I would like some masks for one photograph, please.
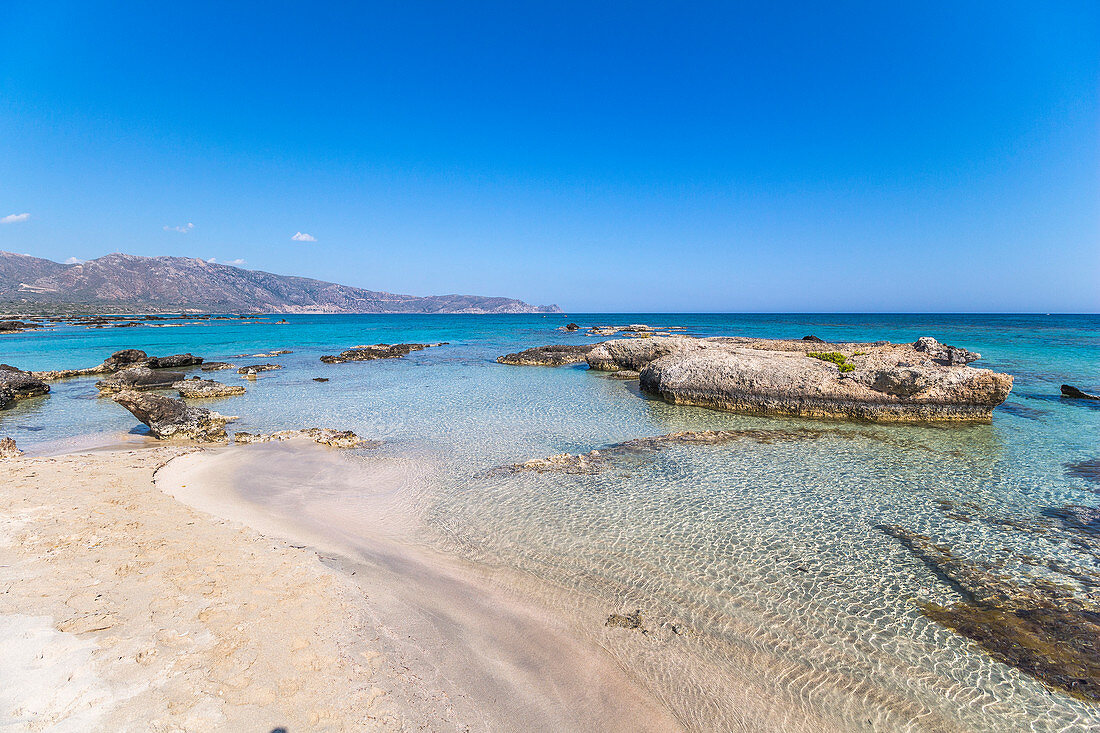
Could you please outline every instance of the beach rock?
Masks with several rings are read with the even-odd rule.
[[[513,365],[524,365],[557,366],[584,362],[586,355],[596,346],[592,344],[582,344],[578,345],[551,345],[531,348],[521,352],[508,354],[497,358],[498,363]]]
[[[135,365],[146,363],[149,359],[147,352],[137,349],[128,349],[115,352],[102,363],[99,368],[103,371],[115,371]]]
[[[177,390],[182,398],[219,398],[244,394],[246,390],[243,386],[226,384],[213,380],[202,379],[195,377],[191,379],[178,381],[172,384],[172,388]]]
[[[221,442],[227,439],[225,425],[238,418],[234,416],[225,416],[205,408],[187,405],[184,400],[127,390],[113,395],[113,399],[149,427],[152,434],[159,438],[179,437],[205,442]]]
[[[238,432],[234,434],[234,442],[240,444],[248,444],[297,439],[309,439],[319,444],[337,448],[357,448],[376,447],[382,443],[378,441],[364,439],[351,431],[344,431],[327,428],[314,428],[278,431],[270,434],[254,434],[246,432]]]
[[[0,364],[0,410],[19,399],[47,394],[50,390],[49,385],[32,373],[23,371],[6,364]]]
[[[19,457],[23,452],[18,448],[13,438],[5,437],[0,440],[0,460],[15,458]]]
[[[189,353],[184,354],[178,354],[161,357],[153,357],[148,360],[147,366],[154,369],[169,368],[180,368],[201,365],[203,361],[203,357],[196,357]]]
[[[586,356],[591,368],[605,371],[638,370],[641,389],[674,404],[688,404],[755,414],[858,419],[888,422],[958,421],[989,421],[993,408],[1007,399],[1013,377],[963,365],[977,356],[960,348],[945,347],[930,339],[912,345],[833,343],[828,361],[814,351],[818,343],[800,340],[771,340],[736,337],[697,339],[685,336],[655,337],[643,340],[613,340],[600,344]]]
[[[200,369],[205,372],[223,370],[236,368],[235,365],[224,362],[206,362],[201,365]]]
[[[237,371],[239,374],[246,375],[254,375],[261,372],[280,369],[284,368],[283,365],[268,363],[264,364],[257,364],[240,367]]]
[[[964,349],[942,344],[932,337],[920,337],[912,346],[916,351],[926,353],[940,363],[947,365],[965,365],[980,358],[980,354],[968,351]]]
[[[338,355],[324,355],[319,358],[323,363],[334,364],[355,361],[367,361],[372,360],[403,357],[412,352],[429,348],[433,344],[406,343],[408,344],[380,344],[361,346],[346,350]]]
[[[95,385],[100,392],[107,394],[127,390],[148,390],[172,388],[174,384],[185,378],[181,372],[154,370],[146,366],[136,366],[119,371],[107,379],[99,381]]]
[[[1071,385],[1062,384],[1060,389],[1062,397],[1075,399],[1096,400],[1100,400],[1100,395],[1085,392]]]
[[[592,369],[603,371],[618,371],[622,370],[639,371],[652,361],[671,354],[698,348],[705,348],[710,345],[704,340],[681,336],[673,336],[639,340],[626,340],[622,339],[604,342],[597,345],[586,354],[586,361]]]

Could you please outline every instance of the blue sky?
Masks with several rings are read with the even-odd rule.
[[[1094,2],[996,3],[451,3],[68,3],[6,2],[0,37],[0,248],[59,260],[95,257],[112,251],[193,256],[396,292],[502,294],[577,311],[1100,311],[1100,5]]]

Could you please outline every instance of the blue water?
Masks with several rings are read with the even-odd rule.
[[[896,730],[1083,730],[1100,726],[1100,712],[997,662],[966,640],[921,616],[917,601],[953,602],[953,591],[876,526],[894,523],[949,545],[962,556],[1001,559],[1005,571],[1022,579],[1047,577],[1089,595],[1096,561],[1060,531],[1019,532],[998,519],[1039,526],[1046,511],[1069,504],[1097,506],[1099,485],[1067,472],[1068,463],[1100,458],[1100,404],[1060,399],[1062,382],[1100,392],[1100,317],[1086,315],[574,314],[567,316],[286,316],[288,324],[209,321],[169,327],[77,329],[0,337],[0,361],[29,370],[91,366],[120,348],[141,348],[154,355],[185,352],[239,364],[273,361],[286,366],[248,383],[229,370],[204,376],[247,386],[248,394],[206,404],[238,418],[237,430],[260,431],[314,425],[352,429],[385,445],[358,458],[363,461],[412,456],[430,467],[406,498],[424,524],[420,541],[477,563],[518,570],[546,585],[546,602],[565,613],[643,609],[654,630],[644,643],[627,636],[607,636],[600,618],[583,618],[593,634],[694,730],[805,727],[815,719],[825,728]],[[500,354],[549,343],[584,343],[595,339],[556,330],[570,320],[582,324],[685,326],[691,334],[908,342],[924,334],[983,354],[978,365],[1015,375],[1013,393],[988,426],[883,426],[742,416],[646,399],[635,383],[576,368],[507,367],[494,362]],[[0,431],[31,451],[55,450],[92,433],[142,432],[128,412],[101,398],[88,378],[55,383],[50,397],[26,400],[0,414]],[[631,458],[595,475],[499,474],[494,466],[681,430],[824,428],[818,439],[681,447]],[[317,358],[361,343],[450,342],[397,360],[325,366]],[[978,508],[970,522],[944,511],[942,501],[969,502]],[[740,713],[749,694],[775,703],[748,721]],[[1079,570],[1075,579],[1025,561],[1029,557]],[[294,353],[272,358],[235,358],[283,348]]]

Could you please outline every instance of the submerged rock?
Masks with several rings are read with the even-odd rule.
[[[185,378],[182,373],[169,371],[155,370],[145,366],[135,366],[117,372],[107,379],[96,382],[95,386],[102,393],[110,393],[128,390],[151,390],[172,388],[174,384]]]
[[[202,379],[195,377],[191,379],[178,381],[172,384],[172,388],[177,390],[182,398],[217,398],[240,395],[246,392],[245,387],[238,385],[229,385],[214,380]]]
[[[0,440],[0,460],[7,459],[16,458],[22,455],[23,453],[17,446],[15,441],[10,437],[5,437]]]
[[[858,419],[889,422],[956,421],[989,421],[993,408],[1006,400],[1012,385],[1012,376],[962,365],[976,355],[960,349],[948,353],[931,339],[917,341],[922,345],[866,344],[834,344],[829,355],[815,352],[816,342],[797,340],[772,340],[741,338],[693,338],[684,336],[656,337],[644,340],[613,340],[597,345],[585,358],[592,369],[607,371],[639,370],[641,389],[674,404],[688,404],[755,414]]]
[[[238,432],[234,434],[234,442],[240,444],[248,444],[297,439],[309,439],[320,444],[338,448],[361,448],[376,447],[382,443],[378,441],[364,439],[351,431],[343,431],[326,428],[305,428],[307,429],[286,430],[268,434],[254,434],[246,432]]]
[[[50,390],[49,385],[32,373],[23,371],[6,364],[0,364],[0,409],[5,408],[17,400],[47,394]]]
[[[356,361],[366,361],[382,359],[403,357],[415,351],[419,351],[434,346],[430,344],[406,343],[408,344],[380,344],[361,346],[346,350],[337,355],[324,355],[319,358],[323,363],[334,364]]]
[[[896,526],[885,526],[880,529],[900,542],[962,596],[962,601],[945,606],[932,603],[919,603],[920,610],[929,618],[971,639],[993,657],[1075,697],[1093,702],[1100,702],[1100,609],[1094,601],[1075,598],[1065,587],[1041,578],[1025,583],[994,572],[986,565],[957,557],[945,546],[934,542],[929,538]]]
[[[1094,483],[1100,483],[1100,459],[1090,459],[1067,464],[1067,472],[1072,476],[1078,477]]]
[[[234,416],[226,416],[205,408],[187,405],[183,400],[133,391],[123,391],[113,395],[113,400],[128,410],[139,420],[147,425],[154,436],[160,438],[178,437],[207,442],[221,442],[227,439],[225,428],[227,423],[238,419]]]
[[[497,358],[498,363],[516,365],[556,366],[585,362],[586,356],[596,345],[590,344],[582,344],[580,345],[551,345],[531,348],[521,352],[508,354]]]
[[[1060,388],[1062,397],[1074,399],[1096,400],[1100,400],[1100,395],[1085,392],[1071,385],[1062,384]]]
[[[640,631],[644,634],[649,632],[644,627],[640,609],[624,615],[614,613],[610,614],[604,626],[621,628]]]

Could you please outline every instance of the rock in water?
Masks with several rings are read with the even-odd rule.
[[[0,438],[0,460],[5,459],[16,458],[22,455],[22,451],[18,449],[15,440],[9,437]]]
[[[579,325],[571,322],[564,327],[566,331],[575,331],[579,330]]]
[[[119,351],[114,353],[103,362],[100,367],[104,371],[116,371],[133,365],[147,362],[149,358],[146,352],[138,349],[128,349]]]
[[[237,418],[233,416],[225,416],[207,409],[188,405],[179,399],[127,390],[113,395],[114,400],[129,411],[139,420],[147,425],[153,435],[159,438],[179,437],[205,442],[221,442],[227,439],[225,425]]]
[[[327,428],[306,428],[302,429],[278,431],[270,434],[255,434],[244,432],[238,432],[234,434],[234,442],[240,444],[248,444],[297,439],[309,439],[320,444],[338,448],[374,448],[382,443],[361,438],[352,431],[343,431]]]
[[[6,364],[0,364],[0,410],[19,399],[47,394],[50,389],[46,383],[31,373],[23,371]]]
[[[1100,400],[1100,395],[1085,392],[1071,385],[1062,384],[1060,389],[1062,397],[1075,399]]]
[[[206,372],[211,371],[215,371],[235,368],[235,365],[224,362],[206,362],[200,367],[202,371]]]
[[[172,388],[175,383],[183,379],[184,375],[179,372],[153,370],[146,366],[137,366],[121,370],[107,379],[97,382],[95,386],[103,393],[111,393],[126,390],[148,390]]]
[[[696,338],[676,336],[634,340],[613,340],[599,345],[586,356],[591,368],[606,371],[639,370],[641,389],[674,404],[688,404],[755,414],[858,419],[886,422],[961,421],[989,421],[993,408],[1007,399],[1013,377],[963,365],[978,355],[941,345],[931,339],[911,345],[875,344],[834,344],[836,361],[810,357],[817,342],[739,338]]]
[[[172,384],[172,388],[177,390],[182,398],[218,398],[244,394],[246,390],[243,386],[235,385],[228,385],[214,380],[202,379],[195,377],[188,380],[182,380]]]
[[[246,375],[254,375],[260,372],[281,369],[284,367],[278,364],[267,363],[265,364],[258,364],[241,367],[237,370],[239,374]]]
[[[151,368],[177,368],[202,365],[203,357],[196,357],[189,353],[184,354],[178,354],[161,357],[154,357],[150,358],[147,365]]]
[[[433,344],[422,344],[411,343],[407,344],[379,344],[357,347],[346,350],[338,355],[324,355],[319,358],[324,363],[334,364],[355,361],[367,361],[372,360],[403,357],[412,352],[429,348]]]
[[[537,347],[498,357],[497,362],[502,364],[519,365],[557,366],[584,362],[587,354],[594,348],[595,344],[583,344],[579,345],[553,345]]]

